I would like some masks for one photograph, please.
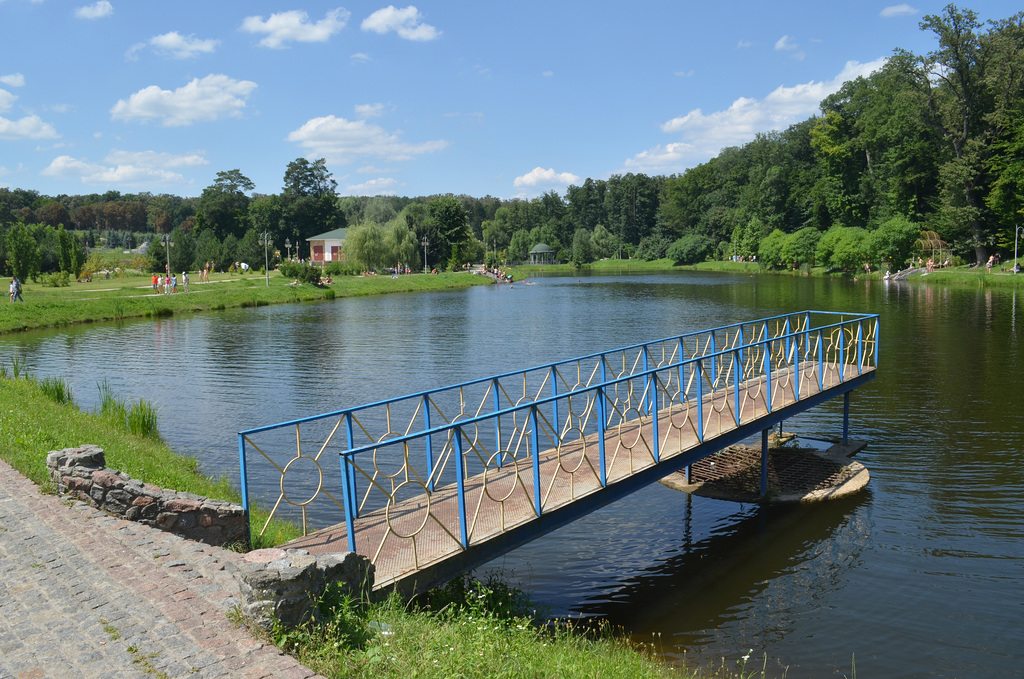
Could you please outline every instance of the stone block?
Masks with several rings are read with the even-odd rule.
[[[192,499],[181,499],[178,498],[167,501],[164,506],[166,511],[180,512],[192,512],[199,511],[202,506],[202,502]]]
[[[124,486],[123,481],[119,475],[113,471],[108,469],[101,469],[92,473],[92,480],[94,484],[106,488],[120,488]]]

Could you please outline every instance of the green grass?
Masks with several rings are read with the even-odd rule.
[[[338,277],[331,286],[317,287],[310,285],[292,286],[276,272],[271,272],[269,288],[264,277],[257,274],[239,275],[213,274],[209,283],[191,282],[189,294],[184,293],[179,283],[179,293],[171,295],[154,294],[148,278],[134,276],[106,279],[95,278],[91,283],[73,283],[68,287],[52,288],[39,283],[25,284],[23,292],[25,303],[7,303],[0,305],[0,334],[25,330],[102,321],[121,321],[134,318],[160,318],[185,313],[227,309],[392,293],[442,290],[490,283],[486,277],[457,273],[440,274],[435,276],[415,275],[404,276]]]
[[[421,599],[406,602],[395,596],[373,605],[335,594],[320,604],[325,617],[321,624],[292,631],[276,630],[273,641],[316,672],[328,677],[367,677],[479,678],[599,677],[637,679],[694,676],[665,666],[656,657],[657,648],[635,645],[616,635],[604,624],[586,625],[561,620],[547,621],[537,615],[522,592],[492,577],[485,583],[459,579]]]
[[[108,466],[126,473],[136,479],[162,487],[241,504],[241,497],[227,479],[211,480],[200,472],[197,460],[176,453],[158,437],[156,408],[144,401],[129,403],[106,390],[101,396],[101,411],[94,413],[81,411],[70,397],[70,389],[44,385],[51,380],[36,380],[14,365],[0,366],[0,457],[25,476],[45,489],[51,488],[45,461],[47,452],[92,443],[104,449]],[[298,537],[301,530],[289,523],[274,520],[257,546],[271,546]],[[254,508],[251,522],[261,527],[266,520],[267,513]]]

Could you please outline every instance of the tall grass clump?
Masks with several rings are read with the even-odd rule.
[[[38,383],[40,388],[45,395],[58,404],[73,404],[73,397],[70,385],[64,377],[46,377]]]
[[[155,439],[159,439],[157,427],[157,411],[154,405],[141,398],[135,403],[128,403],[126,399],[115,394],[109,385],[105,380],[97,386],[100,393],[100,413],[114,426],[123,432]]]
[[[157,427],[157,411],[155,406],[144,399],[140,398],[138,402],[131,405],[127,410],[126,419],[127,427],[127,431],[132,434],[150,438],[159,439],[159,435]]]

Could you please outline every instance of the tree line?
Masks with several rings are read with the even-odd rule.
[[[85,246],[145,239],[174,231],[174,243],[194,239],[197,252],[222,247],[220,259],[235,246],[270,237],[279,251],[287,240],[302,257],[305,238],[347,227],[346,254],[362,268],[376,268],[401,262],[421,265],[425,239],[427,261],[447,267],[484,259],[525,260],[533,246],[544,242],[555,251],[557,259],[582,264],[603,257],[671,258],[680,263],[711,257],[758,257],[767,266],[862,264],[899,266],[917,241],[941,242],[953,258],[983,263],[992,251],[1011,251],[1024,208],[1024,13],[984,23],[973,10],[949,5],[939,14],[925,16],[919,26],[935,37],[935,50],[919,55],[898,48],[879,71],[850,81],[820,103],[820,114],[779,131],[760,133],[748,144],[723,149],[716,157],[683,173],[663,176],[628,173],[569,186],[562,196],[554,190],[532,199],[501,199],[489,196],[340,197],[325,161],[300,158],[288,164],[279,194],[258,194],[240,169],[221,171],[199,197],[116,193],[49,197],[21,189],[0,189],[0,236],[18,223],[74,230]],[[5,256],[0,251],[0,267],[10,267]]]

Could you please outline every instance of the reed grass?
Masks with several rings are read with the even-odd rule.
[[[71,387],[64,377],[51,376],[43,379],[39,383],[39,387],[45,395],[58,404],[73,404],[73,399]]]

